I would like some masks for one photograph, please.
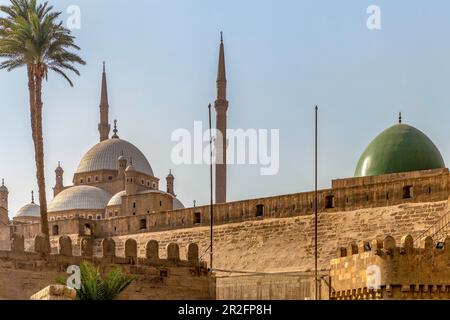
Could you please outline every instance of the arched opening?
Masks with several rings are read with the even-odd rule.
[[[89,236],[90,236],[94,233],[92,233],[92,229],[90,224],[85,224],[84,226],[84,230],[83,230],[84,235]]]
[[[58,225],[54,225],[52,228],[52,235],[55,236],[59,235],[59,227]]]

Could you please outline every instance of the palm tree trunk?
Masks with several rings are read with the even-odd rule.
[[[42,111],[43,105],[41,96],[42,90],[42,76],[38,74],[35,74],[34,81],[34,117],[35,115],[34,126],[35,134],[33,138],[35,150],[36,173],[39,193],[39,201],[41,217],[41,231],[44,236],[46,236],[46,241],[47,251],[50,252],[49,231],[47,212],[47,205],[45,181],[44,166],[44,149],[43,144],[42,121]]]

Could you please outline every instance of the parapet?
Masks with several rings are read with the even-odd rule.
[[[189,244],[186,249],[186,257],[180,257],[180,249],[178,243],[171,243],[166,246],[167,258],[162,260],[159,256],[159,243],[154,240],[148,241],[145,245],[145,257],[138,257],[138,245],[135,239],[130,238],[125,241],[125,245],[122,256],[116,255],[116,242],[111,238],[103,239],[101,243],[102,251],[101,255],[94,256],[94,243],[92,237],[83,237],[79,239],[80,255],[74,255],[73,242],[69,236],[63,236],[59,237],[57,254],[49,254],[45,245],[45,240],[44,236],[39,235],[35,237],[33,251],[25,251],[24,240],[23,235],[13,234],[11,238],[11,251],[0,251],[0,259],[6,259],[14,262],[23,261],[20,263],[14,263],[25,268],[33,268],[45,266],[52,267],[60,267],[72,264],[78,265],[83,260],[87,260],[99,265],[118,265],[168,267],[188,267],[193,268],[206,269],[206,263],[200,261],[198,245],[194,243]]]
[[[347,247],[338,248],[338,257],[332,260],[330,273],[332,290],[331,299],[338,299],[420,299],[441,299],[450,300],[450,237],[436,241],[431,237],[415,240],[409,234],[401,238],[399,245],[393,237],[388,236],[383,239],[350,243]]]

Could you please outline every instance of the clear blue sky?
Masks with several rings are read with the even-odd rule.
[[[427,1],[298,1],[250,0],[242,1],[180,0],[176,1],[58,0],[53,2],[63,12],[70,5],[79,5],[82,13],[82,28],[74,32],[88,66],[81,67],[82,77],[75,78],[76,88],[71,88],[59,77],[51,74],[44,88],[44,126],[48,197],[54,184],[54,168],[60,160],[65,170],[65,183],[69,184],[80,158],[98,139],[97,123],[102,60],[107,60],[110,100],[110,116],[119,120],[119,136],[136,144],[147,156],[156,175],[162,179],[161,188],[165,188],[164,178],[171,167],[176,177],[176,191],[185,205],[208,203],[208,166],[173,166],[169,157],[173,146],[169,135],[177,128],[192,128],[195,120],[207,121],[207,103],[214,101],[219,35],[219,31],[224,30],[229,87],[229,128],[279,128],[281,137],[280,173],[275,176],[260,176],[258,167],[232,167],[229,171],[229,199],[233,200],[312,190],[313,183],[313,106],[320,105],[320,187],[330,187],[330,179],[352,176],[358,159],[365,147],[379,132],[396,122],[398,112],[403,111],[405,122],[422,130],[436,143],[448,165],[450,161],[450,128],[446,125],[450,117],[450,2],[445,0]],[[11,214],[30,200],[29,191],[37,189],[27,101],[28,97],[25,69],[12,73],[0,72],[0,176],[5,178],[10,191]],[[372,3],[381,7],[382,31],[369,31],[366,27],[366,9]]]

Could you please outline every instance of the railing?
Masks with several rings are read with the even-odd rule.
[[[447,211],[439,220],[414,240],[415,243],[428,236],[432,237],[434,239],[438,239],[435,241],[439,241],[442,237],[437,237],[438,234],[447,235],[447,228],[450,224],[450,211]]]

